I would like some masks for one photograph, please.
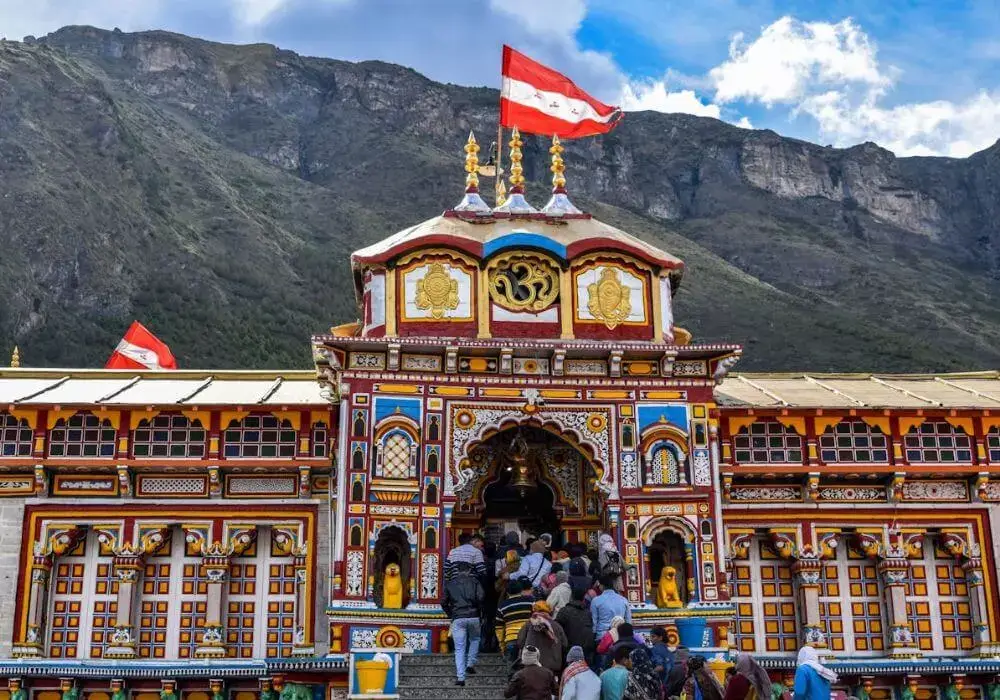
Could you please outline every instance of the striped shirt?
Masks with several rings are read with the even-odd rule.
[[[530,594],[522,594],[517,596],[512,596],[498,607],[496,622],[496,635],[502,645],[517,642],[520,631],[531,617],[534,600]]]
[[[482,551],[476,547],[470,544],[465,544],[454,548],[449,552],[444,565],[444,574],[445,580],[449,580],[455,575],[458,564],[463,563],[470,566],[475,577],[482,580],[486,573],[485,561]]]

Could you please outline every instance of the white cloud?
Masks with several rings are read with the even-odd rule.
[[[92,25],[109,29],[117,26],[126,32],[151,28],[163,7],[161,0],[76,0],[69,2],[62,0],[0,0],[0,36],[17,41],[28,35],[42,36],[63,26],[75,24]]]
[[[879,69],[875,47],[866,34],[849,18],[835,24],[821,22],[804,23],[786,16],[766,27],[757,39],[747,45],[741,32],[731,42],[729,59],[711,70],[709,74],[714,81],[717,101],[728,102],[742,99],[770,105],[801,99],[818,85],[853,83],[862,85],[871,90],[882,90],[891,84],[890,78]]]
[[[671,113],[684,113],[721,119],[721,110],[717,104],[705,104],[693,90],[669,91],[664,81],[626,83],[623,87],[619,102],[623,110],[628,111],[650,110]]]
[[[731,42],[729,59],[708,72],[715,85],[716,103],[757,102],[770,107],[781,105],[790,106],[792,116],[805,114],[816,121],[820,137],[841,147],[864,141],[873,141],[899,155],[944,155],[962,157],[991,145],[1000,135],[1000,92],[982,92],[962,102],[940,101],[887,104],[901,71],[878,63],[876,44],[849,18],[836,23],[804,23],[790,17],[784,17],[763,29],[759,37],[748,44],[740,34]]]
[[[586,17],[587,9],[584,0],[490,0],[490,8],[494,12],[506,15],[519,23],[524,30],[539,36],[554,36],[564,39],[572,39]]]
[[[231,0],[235,18],[246,27],[258,27],[289,6],[293,4],[294,0]],[[319,0],[319,4],[336,5],[348,5],[353,0]]]

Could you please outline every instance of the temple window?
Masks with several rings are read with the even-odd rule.
[[[114,457],[116,432],[110,421],[101,419],[90,413],[80,412],[67,419],[60,419],[49,433],[49,457]]]
[[[352,433],[353,437],[358,438],[362,438],[366,437],[367,431],[365,419],[365,412],[360,410],[356,411],[355,410]]]
[[[438,454],[436,450],[435,450],[428,453],[426,463],[426,471],[429,473],[435,473],[438,471],[439,461]]]
[[[436,505],[438,500],[438,491],[437,487],[433,482],[426,487],[425,502],[428,504]]]
[[[430,419],[428,429],[428,441],[438,441],[440,438],[440,422],[438,416],[432,416]]]
[[[351,496],[351,500],[356,502],[360,502],[364,500],[364,486],[361,480],[355,480],[352,486]]]
[[[364,469],[364,452],[360,445],[356,445],[352,454],[352,459],[351,468],[357,470]]]
[[[416,442],[413,436],[401,428],[396,428],[385,432],[380,438],[376,448],[375,476],[379,478],[394,479],[411,479],[417,477],[416,452]]]
[[[160,549],[146,556],[139,586],[137,633],[139,657],[156,659],[193,658],[205,620],[205,603],[207,583],[202,571],[200,554],[195,550],[189,551],[183,531],[179,527],[172,529],[170,536]]]
[[[732,599],[736,609],[735,624],[736,645],[740,651],[753,652],[795,653],[799,646],[791,561],[778,559],[764,544],[760,539],[755,539],[750,545],[747,558],[733,561]]]
[[[874,428],[861,420],[844,420],[827,429],[819,438],[820,453],[822,461],[828,463],[888,463],[888,439],[878,428]]]
[[[644,479],[646,485],[674,485],[682,483],[681,474],[683,457],[677,445],[668,441],[661,441],[653,445],[647,453],[644,459],[645,464]]]
[[[205,455],[206,432],[199,420],[189,420],[186,416],[179,414],[161,414],[149,419],[143,419],[133,433],[133,453],[136,458],[157,457],[199,458]]]
[[[989,453],[989,460],[991,463],[1000,462],[1000,429],[993,427],[987,435],[987,442]]]
[[[876,561],[851,548],[842,539],[842,544],[835,549],[835,558],[824,561],[820,570],[819,591],[820,618],[826,624],[827,642],[832,651],[860,654],[884,653],[885,648],[885,628],[882,615],[882,605]]]
[[[290,657],[294,641],[295,572],[292,557],[274,555],[270,546],[271,540],[269,528],[258,528],[257,540],[239,556],[230,559],[230,572],[224,620],[228,656],[237,658]]]
[[[329,433],[328,426],[323,422],[318,422],[313,425],[311,439],[311,452],[313,457],[324,458],[328,456],[329,452],[329,443],[328,445]]]
[[[790,463],[802,463],[803,459],[802,438],[798,433],[776,421],[758,421],[743,429],[733,438],[735,451],[736,462],[745,464]]]
[[[907,460],[912,463],[937,463],[949,462],[971,463],[972,455],[970,438],[960,429],[954,427],[947,422],[928,420],[905,435],[904,442]]]
[[[964,653],[970,651],[974,645],[972,614],[967,581],[960,562],[938,547],[936,542],[926,538],[919,558],[911,561],[907,600],[908,619],[911,623],[917,647],[922,651],[949,653]]]
[[[6,413],[0,413],[0,457],[27,457],[32,455],[32,438],[33,432],[27,421]]]
[[[117,607],[118,582],[113,570],[113,558],[110,553],[103,555],[95,532],[91,532],[70,551],[56,559],[52,571],[48,625],[48,655],[53,658],[100,658],[113,633]]]
[[[295,457],[297,433],[288,420],[280,420],[271,414],[249,415],[240,421],[232,420],[224,433],[224,457],[229,458],[258,458]]]

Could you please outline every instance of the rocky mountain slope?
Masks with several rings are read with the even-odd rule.
[[[132,318],[140,318],[172,346],[183,366],[272,367],[308,365],[308,335],[357,316],[348,263],[348,252],[439,212],[461,198],[461,146],[470,128],[487,144],[495,130],[497,91],[438,84],[400,66],[307,58],[266,45],[228,46],[163,32],[128,33],[70,26],[38,40],[0,44],[0,349],[19,343],[28,365],[95,366],[101,364]],[[745,369],[917,371],[985,368],[1000,365],[1000,145],[966,159],[898,158],[872,144],[837,150],[688,115],[633,113],[609,136],[568,143],[567,176],[577,205],[684,258],[689,268],[677,299],[677,319],[701,340],[732,340],[746,344]],[[546,199],[547,143],[528,137],[525,159],[530,199],[540,205]]]

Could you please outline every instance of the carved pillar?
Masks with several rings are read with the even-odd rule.
[[[32,559],[31,582],[28,597],[28,609],[26,625],[22,633],[22,639],[13,646],[12,656],[17,657],[35,658],[43,656],[44,644],[44,625],[47,607],[47,597],[51,571],[54,559],[74,549],[85,534],[85,529],[73,527],[51,533],[45,541],[36,542]]]
[[[1000,643],[991,633],[988,606],[984,583],[984,574],[977,546],[962,565],[968,583],[974,635],[976,645],[973,652],[981,657],[995,658],[1000,657]]]
[[[312,626],[307,618],[309,610],[309,594],[308,544],[304,544],[294,549],[293,558],[296,586],[295,615],[295,631],[294,644],[292,652],[293,656],[312,656],[316,653],[311,632]],[[416,557],[412,566],[411,581],[415,579],[416,567],[415,569]]]
[[[224,584],[229,571],[229,549],[218,541],[206,547],[203,539],[202,552],[202,564],[207,581],[206,596],[205,623],[199,644],[194,653],[196,658],[222,658],[226,656],[222,621],[223,591]]]
[[[896,534],[878,563],[878,571],[882,579],[889,626],[889,656],[897,658],[912,658],[922,655],[916,645],[912,630],[912,625],[908,619],[906,602],[907,584],[909,578],[910,562],[907,556],[907,546],[918,547],[918,541],[910,541],[908,545]]]
[[[819,601],[821,564],[818,554],[810,547],[803,547],[792,566],[792,572],[798,582],[797,593],[797,604],[801,627],[801,635],[803,643],[824,650],[827,646],[825,630],[821,619]]]
[[[684,541],[685,568],[688,604],[699,601],[699,579],[695,564],[694,550],[696,546],[694,542]]]
[[[109,644],[104,650],[103,658],[114,659],[128,659],[137,657],[136,639],[132,622],[135,603],[136,587],[144,560],[142,550],[126,543],[116,549],[113,561],[114,572],[118,582],[117,607],[114,631]]]

